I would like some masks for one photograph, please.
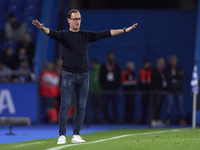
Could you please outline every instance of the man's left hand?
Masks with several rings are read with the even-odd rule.
[[[137,27],[136,26],[139,24],[137,23],[136,23],[131,26],[125,29],[127,30],[124,31],[129,32],[133,29]]]

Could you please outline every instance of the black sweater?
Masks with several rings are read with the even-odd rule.
[[[107,76],[108,72],[109,72],[106,66],[106,63],[104,63],[101,67],[100,71],[99,78],[100,85],[103,90],[109,90],[113,91],[118,90],[121,84],[121,73],[120,66],[117,64],[115,64],[115,66],[112,72],[113,72],[114,76],[114,80],[112,81],[108,81]]]
[[[179,92],[177,91],[182,91],[183,85],[183,79],[184,75],[180,73],[182,72],[180,71],[184,71],[183,70],[180,66],[177,65],[175,71],[174,69],[175,73],[173,75],[172,72],[172,67],[168,65],[164,71],[165,71],[166,78],[168,87],[166,88],[170,91]]]
[[[152,70],[151,77],[151,89],[154,90],[165,90],[166,86],[165,88],[163,84],[165,82],[166,84],[166,80],[165,75],[162,71],[161,73],[157,68],[155,68]]]
[[[52,38],[60,42],[60,43],[66,48],[62,50],[62,58],[63,62],[62,66],[64,71],[66,71],[76,73],[81,73],[88,72],[88,45],[90,42],[94,42],[100,39],[101,39],[112,36],[111,35],[110,30],[99,32],[83,31],[81,30],[77,32],[73,32],[69,30],[53,31],[55,30],[50,29],[50,33],[48,35]]]

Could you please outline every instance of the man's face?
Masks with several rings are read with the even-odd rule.
[[[71,29],[75,31],[79,31],[81,23],[81,14],[78,12],[74,13],[72,13],[70,18],[68,18],[68,22],[70,26],[70,30]]]
[[[95,64],[95,62],[91,61],[91,63],[90,63],[92,68],[94,68]]]
[[[20,67],[23,68],[25,68],[27,66],[27,62],[25,61],[21,61],[20,63]]]
[[[109,53],[107,57],[108,61],[114,61],[115,59],[115,57],[113,53],[110,53],[110,55]]]
[[[24,48],[20,48],[19,51],[20,56],[21,55],[25,55],[26,53],[26,49]]]
[[[163,69],[165,65],[165,60],[163,58],[159,58],[157,61],[157,67]]]
[[[146,63],[145,62],[143,66],[145,67],[143,68],[149,68],[151,66],[151,62],[147,62]]]
[[[12,47],[9,47],[6,51],[7,56],[11,56],[13,54],[13,50]]]
[[[0,70],[3,70],[4,68],[4,64],[0,62]]]
[[[23,38],[24,41],[26,42],[30,42],[31,41],[30,36],[30,34],[26,33]]]
[[[135,64],[133,62],[129,62],[126,64],[126,68],[131,71],[134,71],[135,69]]]
[[[169,60],[171,61],[168,63],[172,66],[176,66],[177,64],[177,58],[173,57]]]
[[[9,19],[10,23],[15,23],[15,19],[16,21],[15,17],[10,17]]]

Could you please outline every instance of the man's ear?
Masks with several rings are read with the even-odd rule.
[[[70,19],[68,17],[67,19],[68,23],[70,23]]]

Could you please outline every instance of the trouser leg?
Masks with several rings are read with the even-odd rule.
[[[86,105],[88,93],[89,87],[89,73],[86,73],[78,75],[78,80],[77,84],[75,88],[76,100],[76,114],[75,118],[73,134],[78,135],[80,131],[84,120],[85,112]]]
[[[67,73],[69,72],[64,72],[64,70],[62,74],[61,91],[61,101],[59,115],[59,134],[61,135],[65,135],[66,133],[66,128],[68,117],[68,113],[69,107],[70,107],[74,92],[75,88],[75,84],[72,74]]]
[[[110,122],[111,120],[110,121],[109,109],[108,111],[109,105],[109,101],[111,101],[110,98],[111,98],[110,95],[104,94],[103,99],[103,109],[104,119],[106,122]]]
[[[142,114],[141,123],[145,123],[146,121],[146,117],[149,104],[150,94],[143,94],[142,97],[141,101],[142,109]]]
[[[119,102],[118,95],[112,95],[112,103],[114,118],[114,122],[117,122],[118,120],[117,108],[118,100]]]
[[[133,95],[125,95],[125,109],[124,107],[125,111],[125,122],[128,123],[133,123],[134,113],[135,99]]]
[[[170,119],[171,118],[172,104],[173,106],[174,96],[173,94],[169,94],[168,97],[168,101],[167,114],[167,119]]]
[[[160,117],[161,113],[162,107],[164,99],[164,95],[160,93],[157,93],[156,100],[155,113],[155,120],[159,120],[161,116]]]

